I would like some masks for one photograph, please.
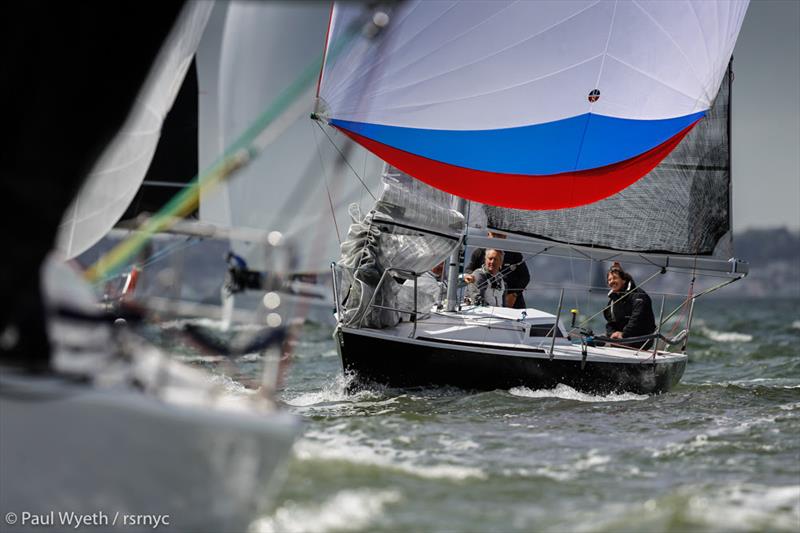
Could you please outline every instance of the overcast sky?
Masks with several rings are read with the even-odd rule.
[[[733,214],[734,230],[783,226],[800,230],[800,0],[751,0],[734,53],[733,118]]]

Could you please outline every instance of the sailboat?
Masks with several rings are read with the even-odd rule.
[[[156,347],[142,342],[134,327],[141,316],[130,312],[125,325],[99,312],[96,297],[84,279],[57,254],[48,261],[43,274],[50,336],[53,344],[52,371],[32,373],[21,367],[0,365],[0,506],[10,516],[48,517],[65,513],[95,517],[94,525],[139,530],[161,527],[189,531],[244,531],[269,504],[285,475],[290,451],[299,429],[299,420],[278,408],[274,395],[280,369],[282,329],[275,326],[272,342],[257,345],[265,366],[260,389],[231,394],[204,372],[175,360]],[[61,244],[70,254],[79,253],[107,233],[135,194],[155,150],[159,131],[215,7],[209,2],[187,2],[155,61],[125,125],[100,158],[62,226]],[[54,519],[15,524],[8,517],[7,526],[27,530],[29,526],[54,526]]]
[[[730,59],[748,2],[689,2],[411,2],[367,13],[355,6],[337,3],[331,15],[328,46],[356,30],[360,35],[346,51],[326,59],[321,76],[315,117],[385,159],[384,191],[368,214],[356,213],[335,272],[338,326],[335,335],[344,370],[363,381],[402,387],[440,385],[487,389],[515,387],[551,388],[561,383],[582,391],[656,393],[668,391],[680,381],[687,363],[686,344],[695,300],[703,293],[690,293],[681,307],[689,312],[685,331],[673,336],[660,329],[667,323],[662,310],[656,331],[645,340],[656,341],[652,350],[624,348],[564,320],[563,292],[554,313],[532,308],[522,310],[463,303],[457,291],[461,249],[466,245],[516,251],[529,258],[543,253],[650,265],[654,277],[666,272],[709,273],[726,278],[722,285],[741,279],[748,265],[730,257]],[[430,299],[438,290],[421,289],[423,274],[448,257],[447,300]],[[486,228],[509,236],[503,242],[485,237]]]

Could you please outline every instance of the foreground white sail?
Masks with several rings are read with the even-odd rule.
[[[212,9],[212,2],[188,2],[157,58],[126,122],[95,165],[72,204],[66,212],[60,228],[56,247],[68,258],[75,257],[88,249],[106,235],[119,220],[139,190],[155,153],[161,133],[162,124],[176,97],[194,56]]]

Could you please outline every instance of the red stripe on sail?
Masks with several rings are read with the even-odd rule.
[[[524,175],[487,172],[460,167],[428,159],[375,141],[342,128],[338,129],[385,161],[406,173],[436,188],[467,199],[495,206],[532,210],[545,210],[575,207],[599,201],[624,189],[651,171],[674,149],[691,129],[697,124],[698,120],[656,147],[633,158],[610,165],[593,169],[550,175]]]

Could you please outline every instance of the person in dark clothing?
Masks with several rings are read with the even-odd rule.
[[[621,268],[620,264],[615,262],[607,273],[607,282],[610,289],[608,294],[609,300],[609,305],[604,311],[604,315],[607,322],[606,329],[607,338],[616,339],[615,343],[626,344],[624,338],[637,337],[652,334],[656,328],[651,300],[646,292],[636,286],[632,277]],[[651,346],[652,340],[628,345],[632,348],[645,349]]]
[[[485,255],[485,263],[479,268],[474,270],[471,276],[471,280],[465,292],[465,300],[470,302],[475,305],[485,305],[499,307],[505,307],[505,302],[506,290],[504,281],[500,271],[504,253],[502,251],[493,249],[487,249]]]
[[[242,292],[247,289],[259,290],[263,289],[264,275],[257,271],[250,270],[244,258],[230,251],[229,251],[226,257],[226,261],[228,264],[228,269],[224,286],[230,295]]]
[[[505,306],[518,309],[526,309],[526,303],[524,297],[524,291],[530,281],[530,273],[522,255],[518,252],[504,251],[501,271],[506,288],[505,301]],[[486,249],[478,248],[472,254],[465,271],[467,275],[484,265]],[[495,238],[506,238],[503,234],[489,232],[489,236]],[[471,282],[466,275],[464,281]]]
[[[147,4],[128,2],[18,2],[7,5],[0,21],[0,98],[4,126],[0,148],[0,197],[8,207],[0,212],[0,247],[4,255],[0,267],[0,291],[5,299],[0,309],[0,362],[46,371],[49,367],[50,346],[45,325],[45,311],[40,283],[40,269],[46,256],[53,247],[62,216],[98,157],[123,124],[163,42],[177,18],[184,2],[167,1]]]

